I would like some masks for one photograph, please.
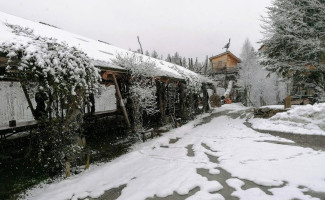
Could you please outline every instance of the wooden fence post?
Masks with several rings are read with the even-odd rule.
[[[285,103],[284,108],[285,109],[291,108],[291,100],[292,100],[291,96],[287,96],[285,99]]]
[[[67,178],[70,177],[70,163],[68,159],[67,158],[65,164],[66,170],[65,168],[66,172],[66,176]]]

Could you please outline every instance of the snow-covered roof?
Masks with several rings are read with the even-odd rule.
[[[235,59],[240,63],[241,61],[241,59],[240,59],[231,52],[230,51],[226,51],[226,52],[221,53],[215,56],[213,56],[209,58],[210,60],[223,56],[227,54],[231,56]]]
[[[47,25],[43,23],[39,23],[28,20],[10,15],[2,12],[0,12],[0,43],[5,42],[9,42],[13,41],[17,43],[25,44],[31,40],[31,38],[13,33],[11,28],[5,24],[17,25],[24,28],[27,28],[34,33],[33,34],[45,37],[57,39],[58,42],[63,42],[67,43],[70,47],[76,47],[84,52],[92,59],[95,66],[119,70],[124,70],[123,66],[117,66],[112,62],[118,54],[133,54],[133,52],[116,47],[107,43],[77,35],[52,26]],[[156,64],[158,69],[155,75],[162,77],[166,77],[178,79],[183,79],[185,77],[172,68],[174,64],[148,57],[143,55],[139,55],[151,60]]]
[[[108,62],[101,60],[92,60],[92,63],[96,66],[102,68],[110,69],[121,70],[125,70],[124,68],[113,63]]]

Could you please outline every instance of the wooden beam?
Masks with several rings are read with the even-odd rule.
[[[9,58],[1,56],[0,57],[0,66],[8,66],[10,64],[11,66],[15,66],[19,64],[20,63],[20,59],[14,58],[10,60],[10,62],[9,59]],[[8,64],[8,60],[9,62]]]
[[[115,74],[116,77],[120,77],[123,73],[115,71],[107,70],[103,71],[101,71],[101,75],[103,80],[106,80],[113,81],[113,80],[112,76],[109,75]]]
[[[9,82],[18,82],[20,81],[16,78],[3,76],[0,76],[0,81]]]
[[[65,164],[66,178],[70,177],[70,166],[71,168],[69,160],[67,159],[65,163]]]
[[[132,127],[131,126],[128,116],[125,106],[123,101],[122,96],[120,92],[120,91],[116,78],[115,74],[112,74],[115,86],[116,92],[117,92],[118,100],[120,101],[120,105],[122,109],[123,114],[126,122],[128,126],[128,127]]]

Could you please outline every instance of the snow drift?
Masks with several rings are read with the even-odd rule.
[[[256,129],[261,130],[277,131],[291,133],[299,134],[318,135],[325,135],[325,103],[320,103],[320,104],[300,106],[296,106],[290,110],[286,112],[277,114],[269,119],[251,119],[252,127]]]

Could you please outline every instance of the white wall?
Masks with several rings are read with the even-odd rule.
[[[34,119],[31,112],[24,94],[19,82],[0,81],[0,126],[7,125],[9,124],[9,121],[14,119],[18,122],[30,121]],[[101,111],[112,110],[117,109],[115,92],[116,92],[114,85],[109,87],[101,86],[99,94],[95,96],[96,112]],[[35,98],[33,94],[29,94],[34,108],[36,107]]]
[[[99,94],[95,96],[95,112],[110,110],[113,110],[117,108],[116,102],[116,98],[115,94],[116,92],[115,87],[116,86],[112,85],[108,87],[102,86],[100,88],[100,92]]]
[[[0,84],[0,126],[3,125],[8,125],[9,121],[14,119],[18,122],[28,121],[30,120],[34,120],[30,109],[28,106],[28,104],[24,94],[19,82],[7,82],[1,81]],[[35,104],[34,96],[31,96],[32,103],[35,108],[36,102]]]

